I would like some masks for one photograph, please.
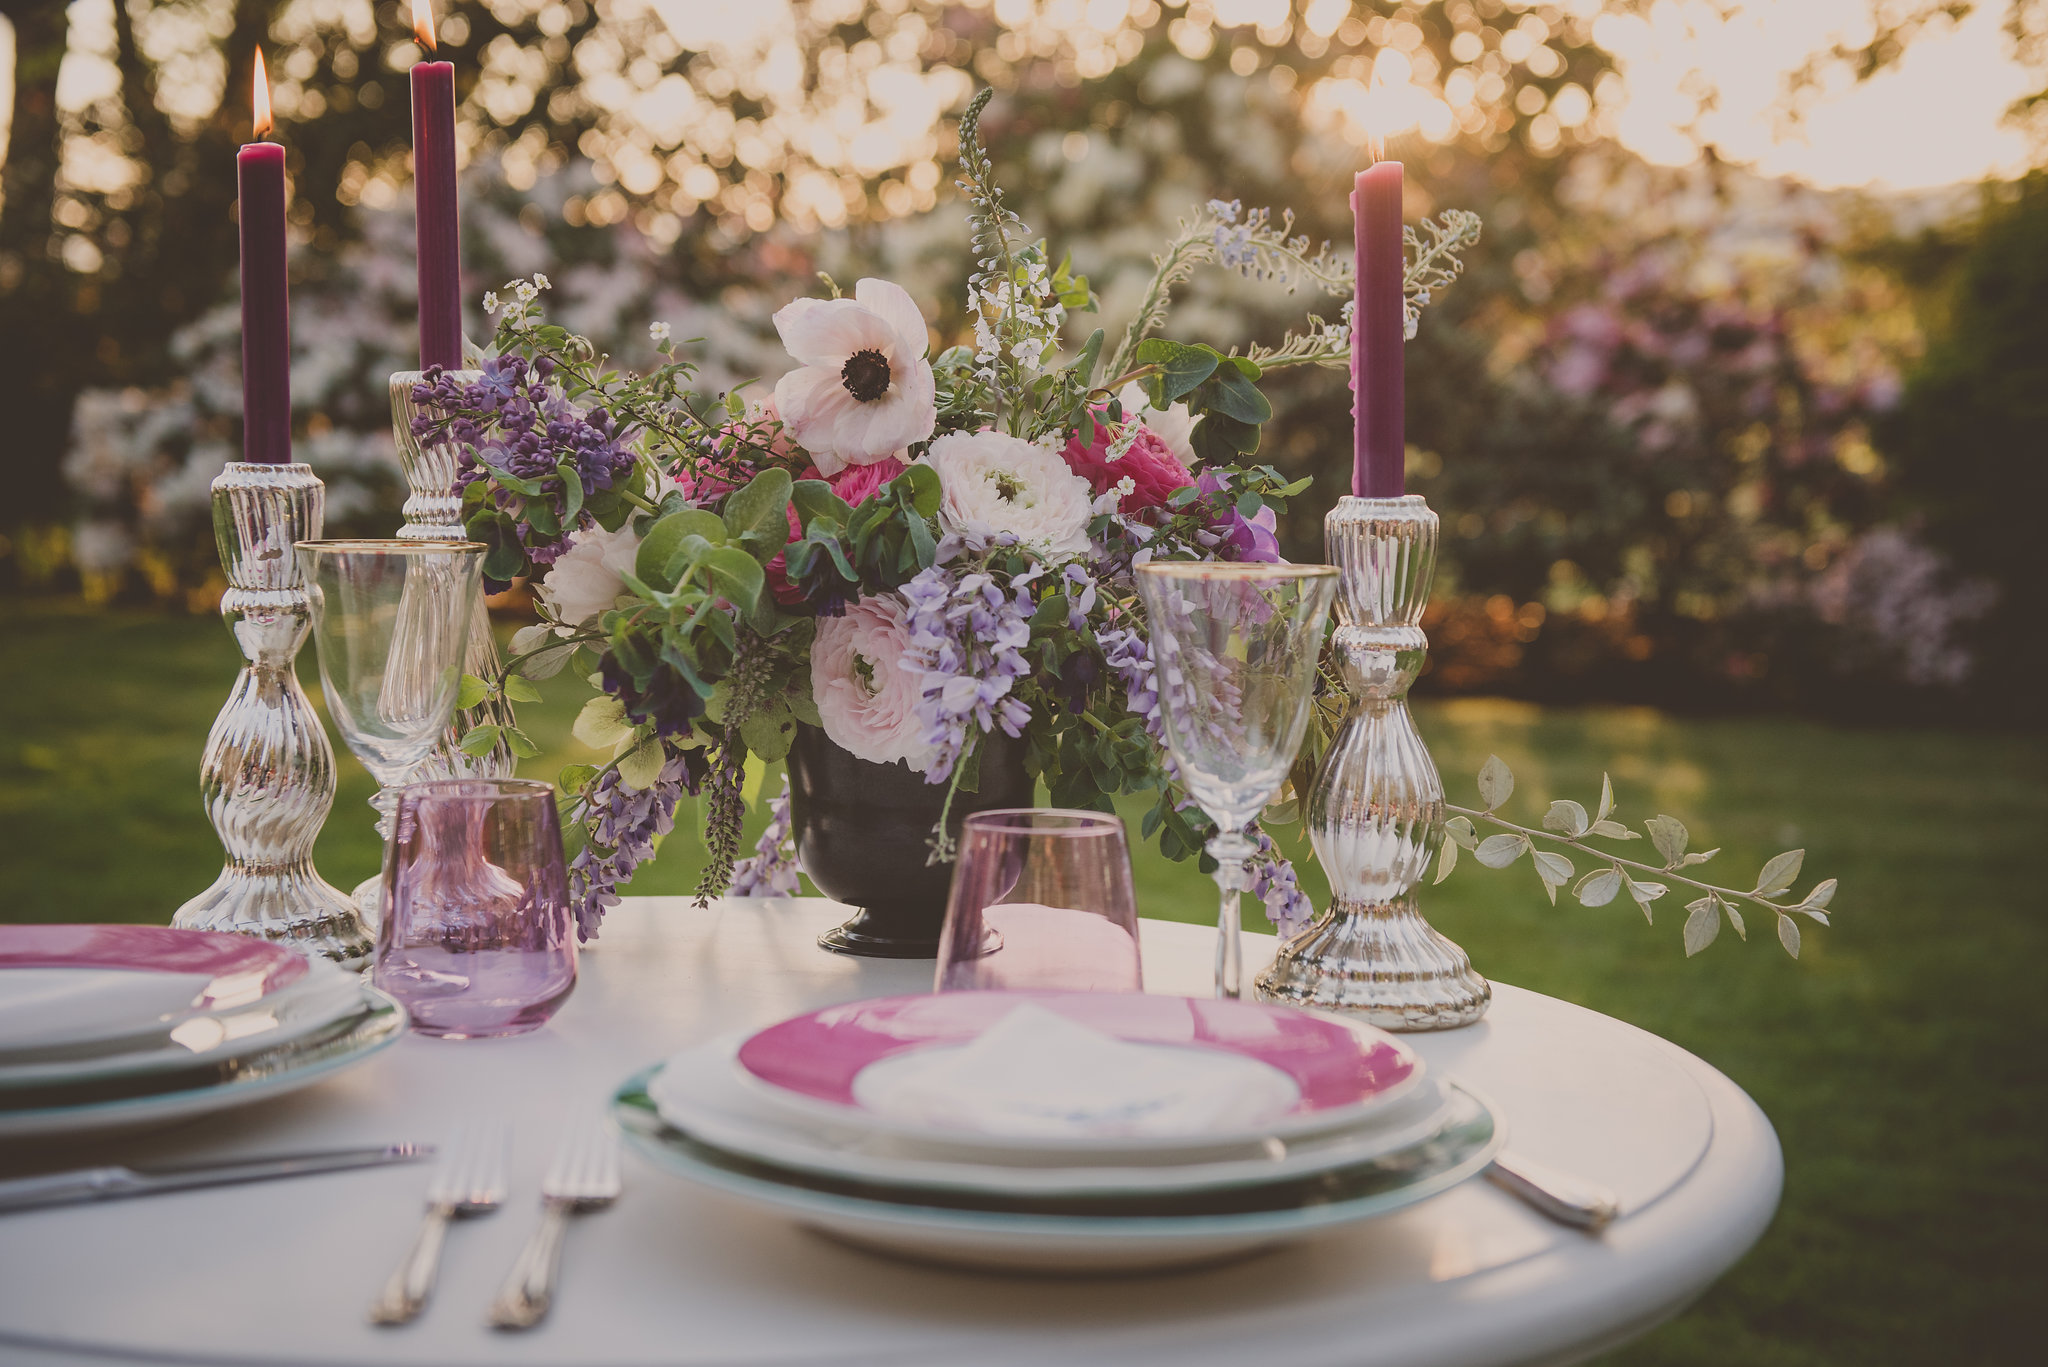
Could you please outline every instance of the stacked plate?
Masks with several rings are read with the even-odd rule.
[[[1504,1135],[1490,1104],[1457,1084],[1425,1076],[1423,1062],[1399,1039],[1351,1021],[1252,1003],[1122,994],[962,992],[861,1002],[802,1015],[748,1037],[730,1037],[688,1050],[626,1082],[614,1105],[627,1136],[659,1165],[744,1203],[776,1211],[851,1243],[930,1260],[1017,1270],[1150,1270],[1216,1260],[1411,1205],[1485,1170]]]
[[[0,1141],[158,1123],[218,1110],[304,1086],[389,1044],[404,1031],[404,1010],[350,972],[279,945],[228,934],[116,925],[0,926]]]

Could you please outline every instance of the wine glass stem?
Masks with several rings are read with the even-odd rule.
[[[1215,996],[1220,999],[1236,999],[1241,996],[1242,958],[1239,894],[1252,886],[1253,881],[1247,862],[1257,850],[1257,845],[1239,831],[1225,831],[1208,841],[1206,851],[1218,862],[1214,877],[1220,892],[1218,939],[1215,967]]]

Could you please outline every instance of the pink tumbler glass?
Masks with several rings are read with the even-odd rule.
[[[554,790],[549,784],[514,779],[466,779],[415,783],[400,790],[384,880],[384,912],[372,977],[376,986],[402,1001],[419,1033],[458,1040],[527,1033],[545,1023],[574,987],[577,971],[576,949]]]
[[[1001,809],[970,814],[963,823],[948,909],[939,947],[935,990],[1036,989],[1123,992],[1143,990],[1132,869],[1122,820],[1103,813],[1052,809]]]

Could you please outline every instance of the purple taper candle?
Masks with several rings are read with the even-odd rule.
[[[1404,370],[1404,252],[1402,233],[1403,165],[1398,162],[1379,160],[1356,176],[1352,199],[1356,244],[1356,296],[1352,332],[1355,434],[1353,493],[1361,497],[1394,498],[1404,493],[1405,442],[1403,400]]]
[[[260,47],[256,54],[253,79],[254,139],[237,153],[244,415],[243,458],[246,462],[280,464],[292,461],[289,371],[290,351],[286,249],[286,198],[284,148],[261,140],[273,128],[266,71]]]
[[[453,64],[445,60],[416,62],[410,73],[412,102],[419,311],[420,361],[422,369],[437,365],[454,370],[462,366],[462,318],[455,146],[455,104]],[[426,0],[411,0],[415,32],[429,53],[436,49],[431,10]]]

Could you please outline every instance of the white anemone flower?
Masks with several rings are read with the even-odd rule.
[[[829,477],[849,466],[877,463],[928,437],[936,424],[935,381],[925,354],[928,343],[926,323],[908,293],[893,283],[869,277],[858,282],[852,298],[795,300],[772,318],[785,347],[801,365],[778,380],[774,396],[781,419],[793,438],[812,455],[821,473]]]
[[[1075,474],[1058,454],[1031,442],[994,431],[946,434],[933,442],[923,460],[940,475],[942,497],[939,513],[942,528],[980,546],[1004,534],[1048,556],[1080,555],[1089,550],[1087,527],[1093,512],[1089,481]]]

